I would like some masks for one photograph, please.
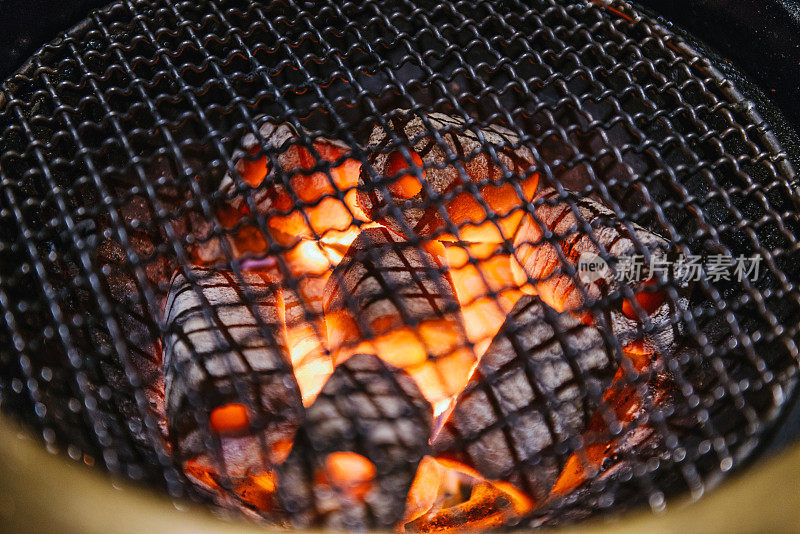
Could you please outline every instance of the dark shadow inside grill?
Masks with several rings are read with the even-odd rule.
[[[794,170],[764,121],[717,70],[675,36],[628,7],[559,2],[478,2],[473,5],[427,2],[304,5],[291,2],[212,2],[206,6],[118,2],[97,13],[61,41],[47,46],[2,88],[9,100],[0,108],[0,305],[7,320],[0,332],[2,407],[37,429],[49,446],[122,475],[208,502],[213,498],[188,480],[165,432],[161,360],[167,327],[162,311],[174,270],[189,267],[193,247],[227,239],[249,225],[267,241],[267,250],[242,254],[223,248],[222,266],[241,277],[245,262],[284,252],[255,210],[232,224],[220,222],[219,208],[245,190],[236,159],[266,156],[273,167],[287,147],[263,147],[262,124],[292,123],[305,147],[322,137],[348,143],[351,157],[367,165],[371,129],[407,109],[420,115],[440,113],[468,122],[471,131],[495,125],[510,129],[533,154],[542,187],[553,187],[570,207],[588,198],[611,208],[622,222],[635,223],[667,239],[674,250],[699,256],[762,257],[761,270],[754,279],[703,279],[694,284],[682,316],[679,348],[663,357],[670,397],[638,423],[656,429],[652,438],[609,459],[610,469],[563,498],[550,500],[514,523],[524,526],[561,524],[645,504],[660,510],[668,498],[686,491],[698,496],[756,451],[793,392],[797,376],[800,263]],[[262,148],[244,157],[243,140],[250,134]],[[624,287],[603,305],[618,305],[633,293]],[[239,177],[233,190],[220,189],[229,176]],[[331,173],[334,163],[316,161],[318,169]],[[293,207],[304,205],[296,191],[289,191]],[[274,171],[274,180],[290,185],[290,178]]]

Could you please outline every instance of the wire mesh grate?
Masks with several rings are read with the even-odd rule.
[[[265,479],[251,476],[287,464],[283,477],[315,486],[304,469],[329,469],[309,436],[338,436],[318,428],[327,413],[359,436],[346,452],[393,461],[373,465],[382,493],[402,478],[404,489],[426,453],[467,465],[459,480],[503,480],[501,523],[549,526],[644,503],[660,510],[670,496],[686,491],[699,495],[756,451],[795,389],[800,308],[796,179],[788,158],[752,105],[717,70],[678,38],[623,2],[384,2],[207,1],[199,3],[120,0],[99,11],[38,53],[2,87],[0,110],[0,307],[3,312],[0,393],[3,408],[37,429],[50,449],[184,496],[233,507],[255,517],[292,525],[388,526],[402,519],[421,531],[452,520],[482,528],[495,525],[468,514],[411,519],[378,499],[338,514],[323,490],[294,488],[288,517]],[[673,261],[676,257],[761,258],[756,277],[719,277],[707,270],[690,285],[649,272],[647,284],[576,284],[578,254],[589,250],[617,269],[623,241],[626,253]],[[428,434],[431,442],[406,444],[400,431],[387,451],[377,446],[368,404],[335,411],[345,401],[331,391],[314,401],[334,366],[352,397],[379,395],[392,423]],[[374,383],[347,374],[365,361],[364,353],[382,355]],[[569,284],[579,309],[559,310],[548,282]],[[421,430],[430,417],[390,412],[395,404],[409,410],[431,409],[438,426]],[[557,272],[534,274],[541,254],[553,254]],[[640,366],[630,340],[649,340]],[[325,471],[327,493],[339,491],[334,471]],[[618,409],[634,402],[636,417],[623,421]],[[293,432],[306,437],[286,461]],[[264,350],[285,354],[261,369]],[[654,299],[663,313],[645,318]],[[527,282],[539,295],[519,297]],[[340,499],[359,501],[351,486]],[[547,383],[544,367],[562,375]],[[577,464],[584,475],[565,476]]]

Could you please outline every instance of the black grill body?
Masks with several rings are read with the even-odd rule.
[[[292,123],[309,140],[324,137],[349,143],[354,158],[367,162],[366,135],[399,109],[452,114],[478,128],[498,123],[513,131],[533,153],[543,182],[559,190],[567,203],[590,195],[614,209],[623,220],[643,226],[698,254],[761,255],[764,270],[753,282],[703,281],[695,287],[692,305],[682,319],[690,348],[664,361],[676,386],[670,406],[649,416],[664,438],[649,449],[629,451],[623,468],[523,520],[525,525],[556,524],[644,503],[660,510],[668,497],[688,491],[698,495],[764,447],[793,397],[797,376],[800,263],[796,134],[797,57],[791,57],[791,38],[775,40],[775,68],[742,51],[734,70],[720,69],[687,41],[624,3],[558,2],[277,2],[213,1],[198,4],[124,0],[92,13],[64,36],[45,46],[3,84],[0,98],[0,306],[5,320],[0,326],[0,399],[5,410],[35,428],[48,446],[183,497],[209,498],[189,484],[172,454],[150,391],[159,387],[157,356],[165,324],[160,315],[173,271],[188,264],[187,252],[193,243],[192,218],[213,219],[223,177],[238,174],[233,156],[248,133],[257,137],[263,121]],[[781,29],[796,23],[782,5],[765,2],[749,26],[781,19]],[[241,276],[242,258],[229,257],[226,267]],[[723,33],[707,34],[724,55]],[[263,219],[252,223],[267,234]],[[212,237],[226,234],[217,224]],[[262,151],[273,162],[276,152]]]

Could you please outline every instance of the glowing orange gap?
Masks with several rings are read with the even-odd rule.
[[[249,427],[249,418],[246,406],[240,403],[230,403],[214,409],[210,414],[209,421],[212,429],[218,433],[226,433],[242,431]]]
[[[376,467],[369,459],[357,453],[345,451],[330,453],[325,459],[325,474],[329,482],[340,489],[346,491],[355,498],[362,499],[371,489],[371,481],[376,477]]]
[[[655,311],[659,309],[665,301],[666,295],[664,290],[650,291],[644,290],[635,293],[634,298],[639,307],[641,307],[648,316],[652,315]],[[636,321],[641,320],[635,309],[632,303],[629,299],[624,299],[621,310],[625,316]],[[642,283],[646,286],[655,286],[658,282],[654,277]]]
[[[395,151],[389,155],[387,166],[387,174],[390,176],[397,176],[396,181],[389,186],[389,190],[396,198],[407,199],[414,197],[421,191],[422,185],[417,177],[410,172],[402,172],[410,168],[409,162],[400,151]],[[422,170],[423,164],[421,157],[414,151],[410,151],[411,158],[413,165],[420,169],[421,174],[424,179],[426,171]]]

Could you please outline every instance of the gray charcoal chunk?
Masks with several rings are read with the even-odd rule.
[[[525,296],[517,304],[487,350],[477,369],[433,444],[436,453],[467,463],[487,478],[509,481],[538,501],[546,497],[570,453],[570,448],[583,430],[597,405],[604,389],[611,381],[618,364],[605,345],[598,330],[565,313],[560,314],[548,308],[535,296]]]
[[[536,198],[535,220],[529,217],[521,225],[514,242],[515,256],[520,268],[514,275],[518,284],[532,282],[543,301],[555,309],[571,311],[577,315],[588,312],[592,303],[601,297],[621,290],[621,280],[628,284],[634,293],[644,292],[644,286],[651,278],[663,276],[669,279],[670,253],[674,247],[664,238],[638,225],[623,223],[611,209],[590,198],[579,198],[569,202],[559,199],[557,190],[549,188],[541,191]],[[637,317],[629,317],[614,306],[604,311],[605,321],[624,346],[630,340],[644,338],[649,346],[661,352],[671,349],[680,337],[683,323],[674,316],[688,307],[687,293],[690,285],[677,277],[667,282],[679,290],[679,297],[675,301],[658,288],[664,300],[654,310],[642,310]],[[594,262],[602,269],[594,273],[579,270]],[[553,242],[543,240],[543,230],[553,232]],[[613,268],[604,258],[617,262]],[[583,228],[584,223],[591,226],[590,232]],[[577,274],[571,273],[568,264]]]
[[[346,530],[358,530],[394,527],[403,518],[406,496],[414,478],[420,461],[428,453],[432,424],[432,409],[410,377],[403,371],[388,365],[376,356],[358,354],[338,366],[313,404],[308,408],[306,419],[298,433],[298,438],[288,459],[279,469],[278,499],[294,527],[321,527]],[[354,453],[362,456],[374,465],[375,475],[364,494],[355,496],[326,478],[326,461],[333,453]]]
[[[423,116],[401,109],[396,116],[388,119],[391,134],[380,124],[375,126],[368,140],[369,164],[379,180],[392,179],[391,156],[397,145],[394,137],[419,156],[425,167],[425,179],[430,190],[437,195],[444,195],[462,185],[465,178],[483,188],[488,182],[494,185],[510,181],[503,178],[505,173],[513,173],[521,182],[531,177],[528,170],[535,164],[532,152],[520,143],[519,135],[499,125],[489,125],[481,130],[467,123],[463,118],[439,113],[430,113]],[[375,183],[366,166],[362,166],[358,198],[359,204],[370,219],[379,221],[397,231],[408,235],[409,228],[417,235],[430,235],[446,225],[438,207],[441,201],[432,200],[424,189],[411,199],[397,199],[392,192],[388,197]],[[523,201],[519,197],[497,203],[498,199],[489,194],[484,199],[493,210],[506,213]],[[486,219],[485,211],[480,210],[476,213],[465,213],[457,208],[449,213],[449,220],[458,225],[469,219],[479,220]],[[395,206],[402,215],[402,222],[388,207]],[[490,145],[495,153],[496,160],[487,154]],[[453,156],[459,158],[459,165],[452,164]],[[442,139],[438,142],[434,132]]]
[[[231,403],[241,403],[248,407],[251,427],[235,435],[220,436],[222,454],[226,470],[230,476],[243,476],[252,470],[262,470],[278,459],[276,449],[279,444],[292,439],[303,415],[300,393],[289,361],[280,292],[268,276],[257,273],[243,273],[243,281],[229,272],[197,268],[190,272],[196,284],[182,271],[177,271],[172,280],[165,310],[166,333],[163,342],[166,409],[171,439],[179,456],[185,459],[200,456],[214,456],[203,436],[208,437],[208,425],[200,425],[197,420],[207,421],[213,409]],[[248,305],[244,295],[249,292],[253,306]]]

